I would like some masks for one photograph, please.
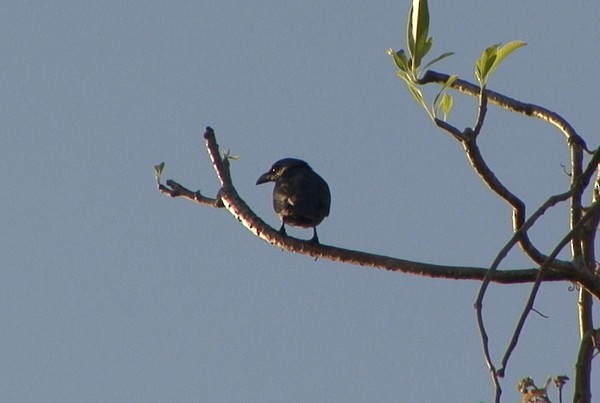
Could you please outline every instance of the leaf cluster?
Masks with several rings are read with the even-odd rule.
[[[440,111],[445,121],[451,112],[454,104],[453,97],[446,91],[458,80],[458,75],[451,75],[435,97],[432,103],[428,105],[420,88],[422,73],[434,64],[452,55],[452,52],[446,52],[436,57],[422,66],[423,59],[431,50],[433,43],[433,38],[429,36],[430,15],[427,0],[413,0],[409,15],[407,26],[407,51],[401,49],[397,51],[388,48],[387,54],[391,56],[397,68],[397,74],[407,85],[409,91],[417,103],[424,108],[432,120],[436,120]],[[517,49],[527,44],[521,41],[513,41],[503,45],[499,44],[492,45],[485,49],[475,64],[475,75],[483,90],[486,86],[489,78],[506,57]]]

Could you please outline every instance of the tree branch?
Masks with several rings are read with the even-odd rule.
[[[194,192],[186,188],[173,180],[167,180],[166,185],[158,183],[158,190],[163,194],[172,198],[179,197],[192,201],[196,203],[201,204],[211,205],[215,207],[224,207],[219,203],[219,199],[212,198],[203,196],[199,190]]]
[[[559,202],[571,199],[570,232],[563,241],[571,244],[571,250],[575,263],[584,259],[582,255],[586,252],[585,262],[593,262],[592,267],[596,267],[593,250],[595,233],[600,219],[600,213],[594,214],[596,219],[592,216],[586,215],[586,219],[582,220],[582,210],[581,197],[598,165],[599,147],[595,152],[585,171],[583,171],[583,149],[590,153],[583,141],[562,117],[546,109],[530,104],[525,104],[458,79],[452,87],[457,90],[479,98],[479,111],[474,129],[459,130],[448,123],[435,119],[437,126],[445,130],[462,143],[472,165],[487,186],[513,207],[513,227],[515,234],[496,259],[483,282],[475,305],[477,312],[477,319],[482,341],[485,360],[492,377],[496,392],[497,402],[502,392],[498,378],[502,376],[507,362],[516,345],[527,315],[532,310],[536,295],[542,280],[543,272],[553,265],[560,270],[573,270],[576,266],[568,262],[556,262],[555,259],[560,249],[556,250],[552,259],[544,255],[535,248],[529,239],[526,232],[546,209]],[[476,139],[482,127],[485,116],[488,95],[492,98],[491,102],[506,109],[542,119],[551,123],[565,134],[571,155],[571,189],[561,195],[553,196],[537,210],[535,214],[525,221],[525,204],[504,186],[487,166],[476,144]],[[493,363],[489,350],[489,339],[483,322],[482,305],[483,297],[490,281],[500,262],[518,241],[527,255],[542,266],[527,303],[502,362],[502,367],[498,372]],[[593,301],[586,287],[581,287],[579,301],[580,321],[582,332],[592,327],[591,308]],[[445,84],[450,76],[428,71],[421,83],[434,82]],[[597,280],[593,271],[579,270],[585,280],[591,288],[597,289]],[[578,377],[589,378],[592,370],[582,365],[578,369]],[[593,235],[584,236],[585,226]],[[591,263],[585,263],[585,269],[589,268]],[[596,291],[596,297],[600,298]]]
[[[454,138],[461,142],[473,168],[489,189],[506,201],[513,209],[513,231],[520,233],[519,245],[531,260],[540,265],[548,258],[536,248],[531,241],[526,231],[519,231],[525,222],[526,212],[526,205],[501,182],[487,165],[478,147],[476,140],[481,131],[486,116],[489,91],[464,81],[458,80],[460,89],[468,89],[467,93],[478,97],[479,103],[477,118],[473,129],[467,128],[462,132],[446,122],[439,119],[433,119],[437,126],[451,134]],[[569,270],[570,263],[557,260],[552,263],[553,267],[562,270]],[[570,142],[573,155],[582,155],[580,146],[578,142]],[[430,76],[435,75],[443,76],[441,73],[428,72]],[[478,94],[471,92],[476,89],[478,90]],[[579,188],[580,195],[584,188]],[[420,82],[424,84],[425,78]],[[574,181],[579,181],[579,176]]]
[[[579,136],[571,125],[566,120],[556,113],[537,105],[519,101],[488,89],[485,89],[488,101],[495,105],[513,112],[535,117],[551,124],[560,130],[569,142],[577,142],[590,154],[584,140]],[[476,97],[481,91],[481,87],[464,80],[456,79],[450,87],[460,92]],[[449,75],[428,70],[418,84],[436,83],[443,85],[448,81]]]
[[[480,134],[487,112],[487,104],[488,100],[487,96],[487,92],[483,90],[480,90],[479,97],[478,113],[476,121],[472,131],[472,137],[475,138]]]
[[[534,302],[544,276],[548,272],[551,263],[565,246],[582,230],[586,222],[594,217],[600,210],[600,203],[596,203],[582,218],[575,227],[570,230],[557,245],[553,250],[539,270],[537,279],[533,285],[526,304],[501,363],[502,367],[498,371],[499,376],[503,376],[508,361],[517,344],[523,327],[529,313],[532,310]]]
[[[579,289],[578,308],[580,338],[580,349],[575,367],[575,388],[574,401],[579,402],[591,402],[591,386],[592,360],[594,348],[598,348],[600,331],[594,330],[593,313],[593,301],[592,296],[585,288]],[[595,243],[597,229],[600,222],[600,212],[597,212],[584,226],[580,236],[582,254],[579,259],[580,265],[579,270],[583,272],[588,273],[592,276],[596,275],[597,266],[596,262]],[[590,180],[591,175],[587,175],[591,168],[597,168],[598,164],[596,160],[600,150],[599,147],[582,176],[582,181]],[[600,203],[600,195],[596,189],[592,196],[592,201],[596,204]]]
[[[549,208],[560,202],[569,199],[571,191],[563,194],[552,196],[541,206],[537,210],[523,225],[519,230],[515,232],[511,238],[498,254],[492,264],[482,283],[474,306],[476,310],[476,316],[481,338],[485,361],[492,378],[496,392],[496,398],[498,402],[502,392],[499,381],[499,375],[492,360],[489,348],[489,337],[487,333],[483,319],[483,300],[488,287],[502,260],[507,256],[509,252],[518,242],[522,234],[531,228],[534,224],[545,212]]]
[[[524,203],[514,194],[504,186],[487,165],[480,151],[475,138],[462,143],[471,164],[477,173],[487,186],[509,204],[513,210],[513,232],[520,232],[519,244],[525,253],[536,263],[540,265],[547,259],[531,242],[526,232],[519,230],[523,227],[526,216],[526,208]],[[571,265],[567,262],[557,260],[552,263],[552,267],[561,270],[567,270]]]
[[[462,280],[483,280],[488,272],[487,268],[462,266],[449,266],[429,264],[359,251],[351,250],[323,244],[317,244],[280,234],[278,230],[271,227],[256,215],[239,195],[233,185],[227,160],[220,155],[219,149],[213,130],[209,127],[204,135],[206,142],[206,148],[222,186],[218,193],[217,197],[213,199],[192,191],[172,180],[167,181],[166,186],[159,183],[158,187],[160,192],[171,197],[182,197],[197,203],[219,207],[219,200],[223,205],[238,221],[255,235],[277,247],[292,252],[335,261],[433,278],[438,278]],[[491,281],[502,284],[526,283],[535,281],[538,269],[531,269],[498,271],[493,274]],[[545,281],[579,281],[574,272],[553,272],[546,273]]]

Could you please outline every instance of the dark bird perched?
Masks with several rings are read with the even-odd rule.
[[[256,185],[268,182],[275,182],[273,193],[273,207],[282,222],[280,233],[285,234],[285,224],[306,228],[313,227],[313,236],[309,241],[319,243],[316,228],[330,212],[331,197],[328,185],[305,161],[293,158],[285,158],[274,163],[270,170],[259,177]]]

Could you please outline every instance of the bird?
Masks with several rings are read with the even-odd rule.
[[[319,241],[316,228],[330,212],[331,196],[328,184],[305,161],[294,158],[284,158],[274,163],[270,169],[258,178],[256,185],[271,182],[275,183],[273,191],[273,207],[282,223],[279,233],[286,234],[285,225],[307,228],[313,228],[313,237],[308,241],[318,245]]]

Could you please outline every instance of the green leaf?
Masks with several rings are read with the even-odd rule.
[[[411,10],[409,14],[409,20],[407,26],[407,37],[408,51],[412,60],[412,70],[415,71],[419,66],[422,59],[431,47],[431,43],[428,37],[429,21],[429,14],[427,0],[413,0]]]
[[[512,41],[502,46],[499,44],[492,45],[485,49],[480,58],[476,61],[475,70],[476,77],[482,86],[485,86],[491,75],[507,56],[519,48],[526,45],[526,43],[521,41]]]
[[[441,108],[445,116],[444,121],[452,108],[453,104],[453,100],[451,96],[446,93],[447,89],[458,79],[458,75],[451,75],[446,81],[433,101],[432,108],[434,115],[437,115],[437,111]]]
[[[522,41],[512,41],[508,43],[497,49],[495,59],[487,75],[491,75],[504,59],[509,55],[519,48],[524,46],[527,44]]]
[[[412,29],[412,25],[413,7],[411,6],[408,19],[407,26],[406,39],[407,37],[407,50],[411,56],[414,54],[415,44],[415,39],[413,36]]]
[[[450,56],[454,54],[453,52],[446,52],[436,58],[435,58],[426,64],[423,68],[424,70],[431,66],[432,65],[440,61],[445,58]]]
[[[448,93],[444,93],[440,102],[440,109],[441,109],[444,116],[444,122],[448,117],[453,107],[453,97],[449,94]]]
[[[409,91],[418,104],[422,106],[428,114],[432,120],[434,120],[434,116],[432,112],[428,108],[425,101],[424,97],[417,84],[406,74],[398,74],[406,83]]]
[[[425,108],[427,108],[424,98],[421,91],[420,91],[416,85],[408,85],[410,91],[413,96],[417,102]]]
[[[481,85],[484,86],[487,81],[488,75],[491,68],[496,58],[496,55],[499,44],[495,44],[490,46],[483,51],[481,56],[476,62],[476,76]]]
[[[451,75],[446,81],[442,87],[434,100],[433,104],[435,109],[437,103],[442,94],[458,79],[458,75]]]
[[[398,69],[403,70],[401,71],[408,72],[410,69],[410,63],[405,53],[404,54],[404,50],[400,50],[396,52],[392,49],[388,49],[387,53],[391,56]]]
[[[443,89],[447,89],[448,88],[459,78],[458,75],[451,75],[447,80],[443,87]]]
[[[160,183],[161,176],[166,163],[162,162],[159,164],[154,166],[155,172],[155,179],[157,183]]]
[[[423,43],[428,40],[429,16],[428,5],[427,0],[413,0],[412,8],[414,12],[411,16],[411,22],[412,26],[411,29],[414,41],[417,47]]]
[[[426,54],[430,51],[433,44],[433,38],[430,37],[425,40],[421,45],[420,43],[420,47],[418,50],[418,54],[421,55],[421,60],[423,59]]]
[[[233,155],[230,153],[230,149],[227,149],[223,151],[223,159],[226,160],[239,160],[241,156],[237,155]]]

